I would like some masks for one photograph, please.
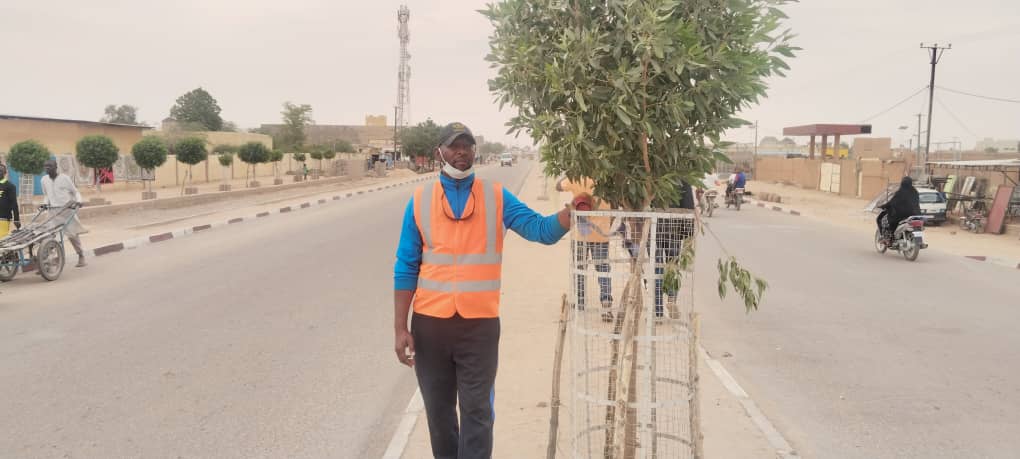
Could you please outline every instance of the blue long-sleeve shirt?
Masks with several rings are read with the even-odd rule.
[[[503,227],[511,229],[527,240],[548,245],[555,244],[569,231],[561,226],[556,215],[542,216],[531,209],[510,192],[504,188],[503,193],[504,208],[503,215]],[[406,207],[399,244],[397,249],[394,276],[395,290],[416,290],[422,255],[423,242],[414,217],[415,204],[413,197]],[[460,181],[440,174],[440,181],[444,189],[446,197],[456,218],[460,218],[468,200],[475,179],[473,175]]]

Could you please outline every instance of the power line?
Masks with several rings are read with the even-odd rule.
[[[940,86],[936,86],[938,89],[947,91],[953,93],[989,100],[1011,103],[1015,103],[1020,104],[1020,100],[988,96],[980,95],[963,91],[953,89]]]
[[[951,109],[938,98],[933,99],[957,122],[957,124],[970,134],[975,138],[979,138],[980,137],[976,134],[965,124],[957,117]]]
[[[883,115],[905,103],[909,101],[921,93],[929,87],[926,86],[921,88],[906,98],[898,102],[892,106],[876,114],[861,121],[863,123],[870,121],[873,119]]]

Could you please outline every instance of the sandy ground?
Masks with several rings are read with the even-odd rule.
[[[503,275],[502,325],[500,363],[496,386],[496,414],[494,458],[533,458],[545,456],[549,429],[553,356],[562,294],[568,290],[569,241],[565,239],[551,247],[528,242],[511,232],[506,241]],[[702,385],[701,404],[706,458],[756,458],[775,457],[775,452],[744,411],[738,400],[727,391],[702,361],[700,372]],[[570,195],[554,192],[554,180],[543,180],[540,167],[535,166],[519,197],[537,211],[548,215],[561,208]],[[566,370],[569,366],[569,356],[565,356],[561,395],[564,405],[560,414],[558,457],[570,457],[569,385]],[[403,457],[409,459],[432,457],[423,411],[418,417]],[[548,186],[549,201],[537,200],[544,184]]]
[[[794,186],[751,181],[747,188],[755,193],[771,193],[781,195],[783,207],[801,211],[806,217],[822,220],[834,225],[861,230],[863,244],[869,243],[875,228],[874,223],[876,215],[864,210],[868,200],[848,198],[814,190],[807,190]],[[964,256],[986,256],[1020,260],[1020,240],[1015,232],[1000,235],[986,234],[976,234],[960,230],[956,223],[947,223],[940,226],[926,226],[926,237],[932,249]]]

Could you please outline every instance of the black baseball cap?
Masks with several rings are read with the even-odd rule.
[[[459,137],[466,136],[472,144],[476,144],[476,141],[472,133],[468,127],[462,123],[458,122],[454,122],[447,125],[441,130],[440,137],[440,146],[447,147],[455,140]]]

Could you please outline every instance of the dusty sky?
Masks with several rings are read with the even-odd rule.
[[[391,120],[396,97],[397,48],[396,10],[401,1],[305,0],[87,0],[0,0],[0,113],[98,120],[106,103],[138,105],[141,119],[154,124],[164,118],[178,95],[202,85],[218,99],[225,118],[247,128],[278,121],[282,101],[312,104],[316,121],[323,124],[362,124],[365,114],[386,114]],[[939,65],[937,86],[996,97],[1020,100],[1020,0],[806,0],[786,8],[803,53],[791,63],[790,77],[773,81],[769,98],[742,115],[761,124],[760,135],[780,135],[782,126],[820,122],[863,122],[927,85],[930,66],[919,42],[954,43]],[[511,113],[498,111],[486,86],[492,71],[484,61],[490,25],[476,10],[484,6],[484,0],[411,1],[411,116],[414,123],[430,116],[438,121],[461,120],[488,138],[526,144],[526,139],[503,138],[503,124]],[[937,91],[932,142],[960,140],[967,148],[983,137],[1020,138],[1020,105]],[[905,144],[909,135],[896,128],[906,125],[916,132],[916,113],[926,109],[924,93],[871,121],[875,132]],[[754,137],[751,129],[731,132],[731,140],[748,141]]]

